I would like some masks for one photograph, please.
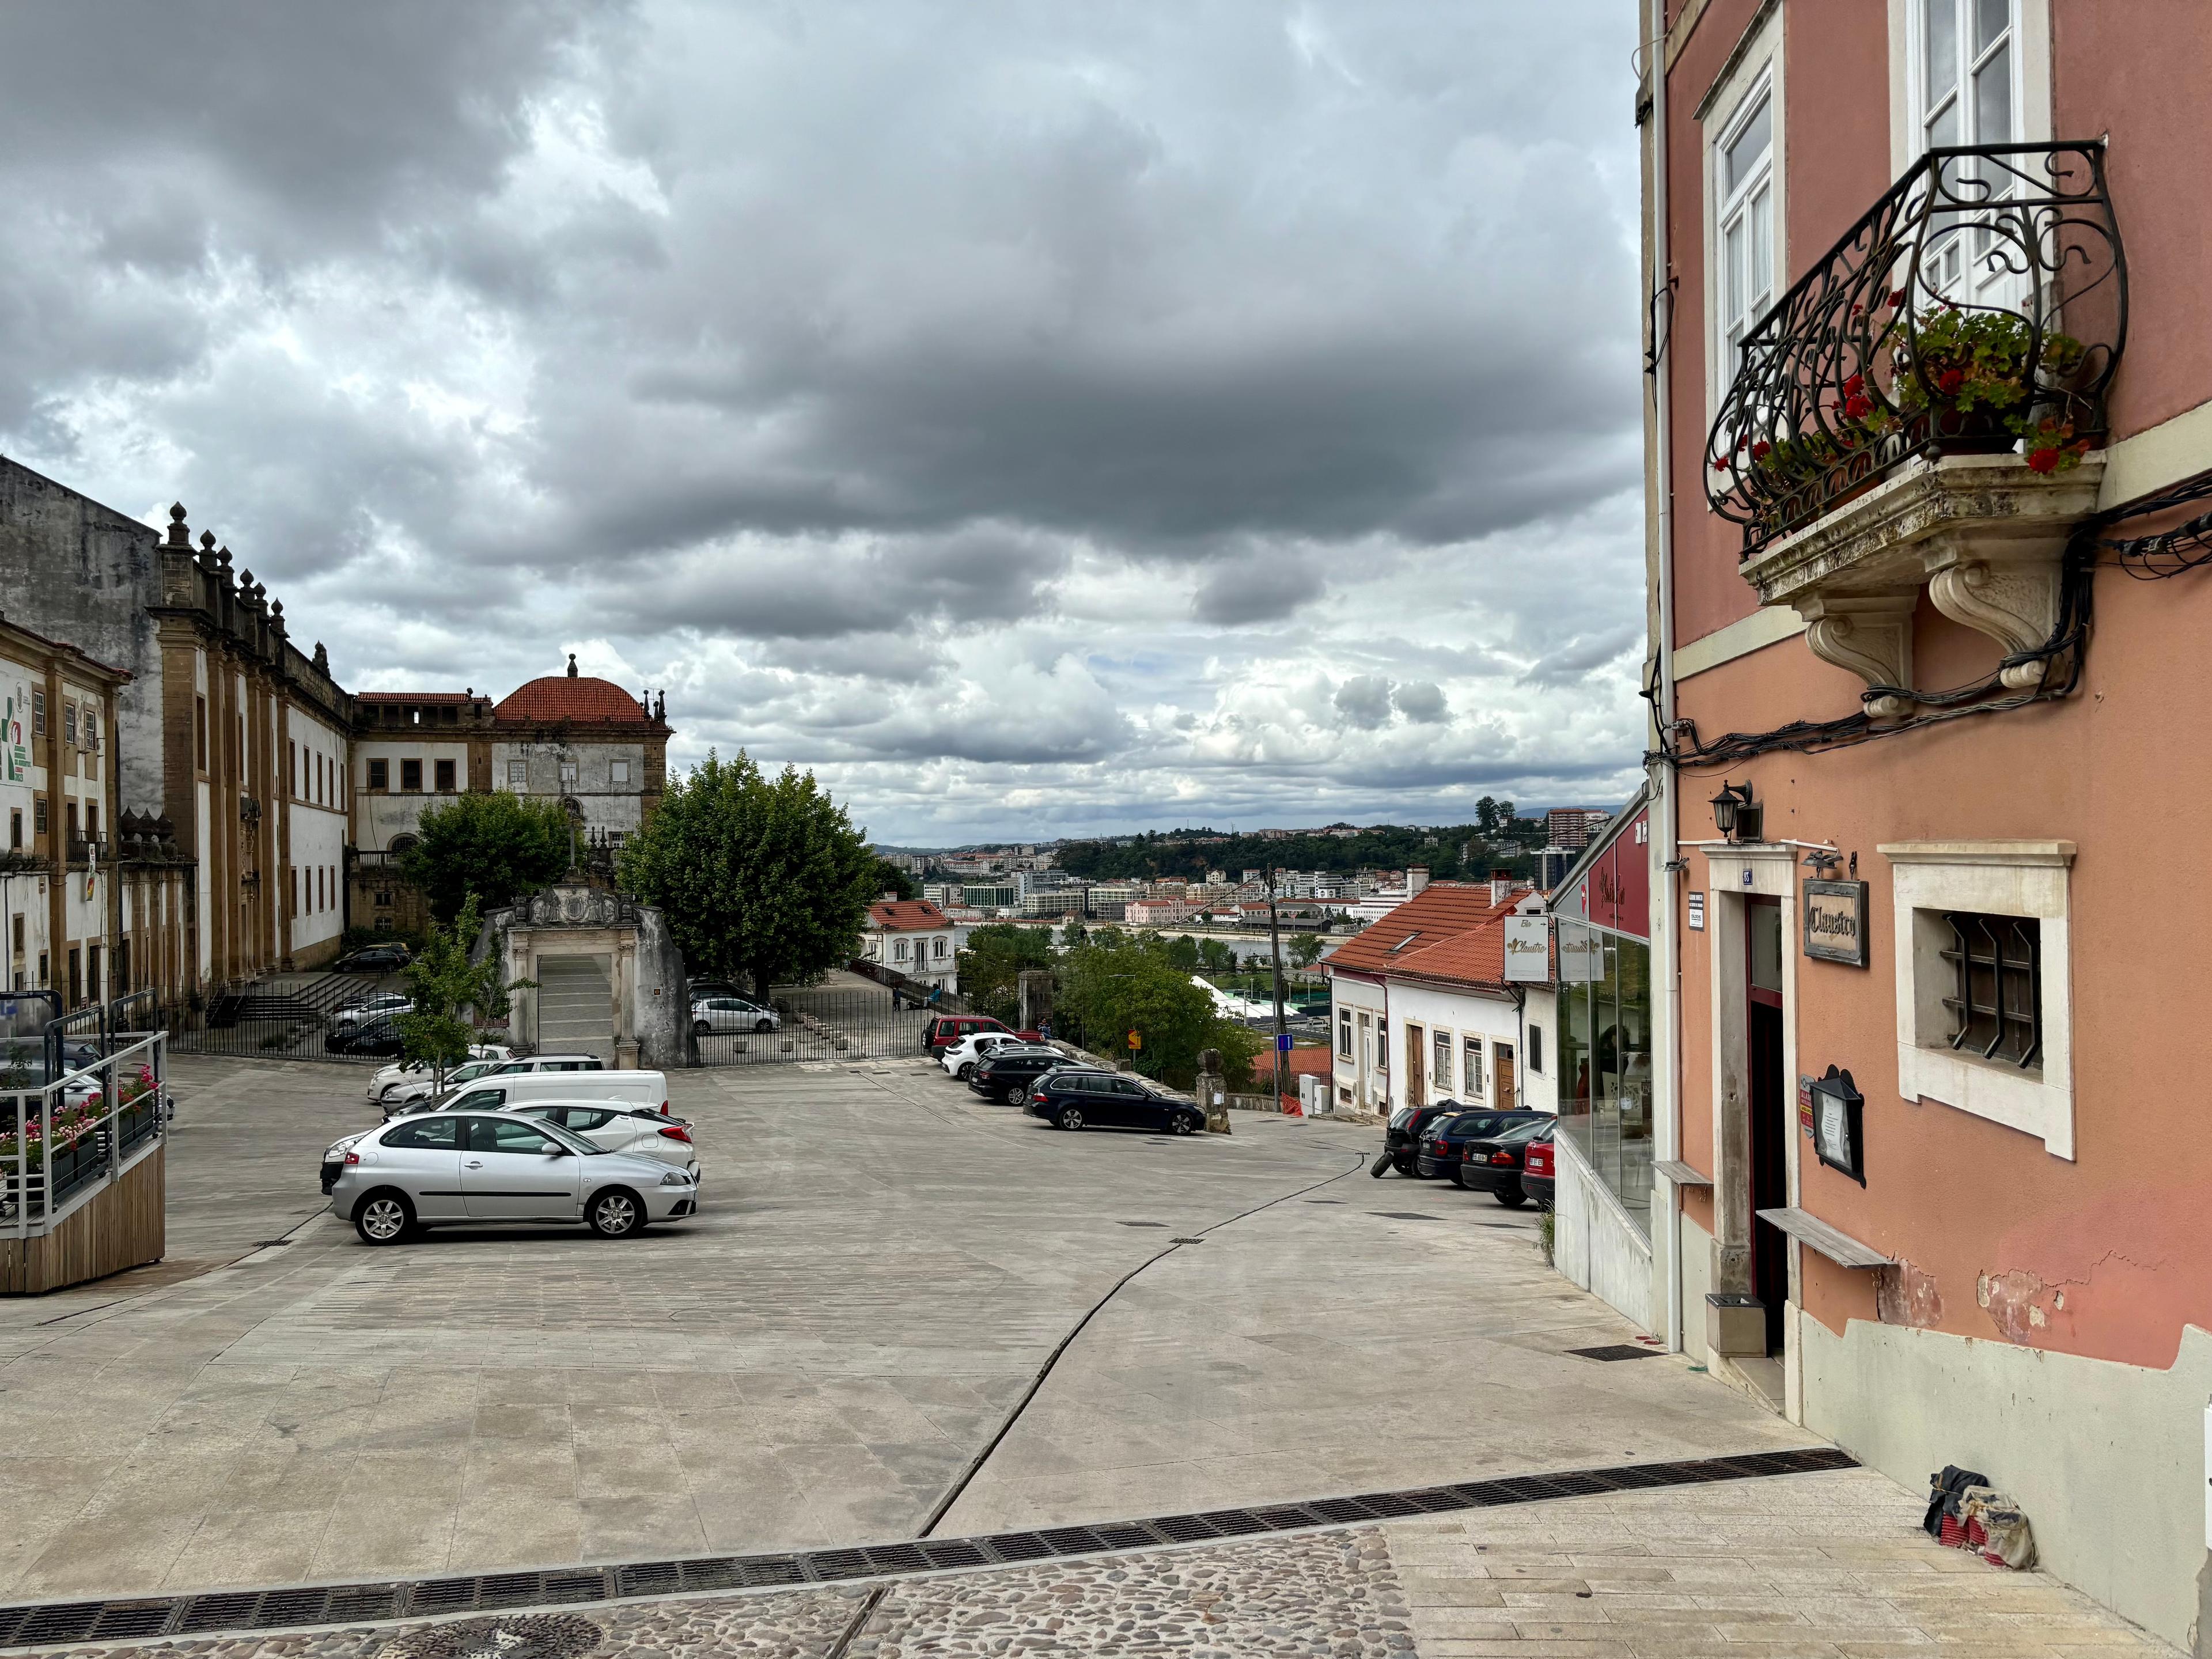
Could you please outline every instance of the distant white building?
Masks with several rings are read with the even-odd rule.
[[[911,980],[950,993],[957,993],[957,940],[954,923],[935,904],[924,901],[884,900],[871,906],[863,927],[862,953],[865,959],[879,963]]]

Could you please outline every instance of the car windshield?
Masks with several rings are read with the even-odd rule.
[[[601,1147],[547,1118],[533,1118],[533,1121],[538,1128],[573,1151],[586,1156],[609,1155],[610,1149]]]
[[[1550,1124],[1549,1119],[1536,1119],[1514,1124],[1497,1133],[1495,1139],[1502,1144],[1520,1144],[1526,1143],[1548,1130]]]
[[[1413,1116],[1415,1109],[1409,1107],[1402,1107],[1394,1112],[1389,1121],[1390,1127],[1401,1128],[1405,1127]]]

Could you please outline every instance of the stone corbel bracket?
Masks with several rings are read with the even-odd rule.
[[[2049,641],[2059,614],[2064,549],[2072,529],[2095,509],[2105,459],[2094,455],[2067,473],[2038,474],[2016,453],[1913,460],[1887,481],[1746,563],[1742,572],[1765,605],[1790,604],[1808,621],[1807,643],[1820,658],[1857,674],[1870,686],[1911,686],[1911,614],[1922,586],[1940,613],[1992,639],[2007,657],[2038,648]],[[2010,690],[2031,690],[2042,684],[2051,665],[2039,661],[2002,670],[2001,682]],[[1891,695],[1869,700],[1868,711],[1876,720],[1902,718],[1914,705],[1905,697]]]

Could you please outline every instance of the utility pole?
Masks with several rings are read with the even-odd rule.
[[[1271,862],[1265,867],[1271,941],[1273,996],[1274,1052],[1273,1073],[1279,1107],[1283,1091],[1289,1042],[1286,1026],[1285,976],[1277,903],[1277,869]]]

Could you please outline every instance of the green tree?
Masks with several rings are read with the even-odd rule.
[[[1049,934],[1044,930],[999,922],[974,928],[955,960],[960,993],[976,1010],[1012,1024],[1019,1011],[1018,975],[1022,971],[1052,968],[1053,956]]]
[[[463,794],[422,812],[415,844],[402,854],[401,872],[425,896],[434,919],[448,924],[459,915],[472,895],[484,910],[500,908],[557,879],[570,866],[570,820],[557,800],[526,799],[508,791]]]
[[[873,879],[876,894],[890,893],[898,900],[913,900],[920,897],[920,890],[906,870],[881,857],[876,857]]]
[[[445,1072],[465,1061],[478,1035],[468,1015],[480,1020],[502,1018],[509,1012],[511,991],[535,987],[532,981],[503,981],[501,957],[495,943],[483,963],[471,963],[470,955],[483,926],[478,902],[472,893],[464,901],[458,916],[450,925],[433,925],[403,975],[413,1006],[395,1021],[401,1036],[403,1062],[427,1064],[433,1069],[434,1091],[443,1091]]]
[[[1234,1084],[1248,1073],[1250,1058],[1264,1046],[1264,1039],[1233,1021],[1218,1017],[1206,992],[1169,960],[1168,943],[1152,935],[1130,936],[1112,929],[1103,931],[1066,953],[1061,966],[1059,1006],[1063,1017],[1072,1015],[1086,1046],[1101,1054],[1124,1054],[1127,1032],[1137,1030],[1143,1043],[1133,1056],[1139,1072],[1186,1088],[1195,1075],[1198,1054],[1207,1047],[1220,1048]]]
[[[1310,968],[1320,959],[1324,942],[1317,933],[1304,933],[1294,936],[1289,952],[1291,962],[1299,968]]]
[[[625,890],[663,911],[691,974],[749,983],[763,997],[775,984],[813,979],[855,956],[866,909],[878,893],[875,856],[860,832],[808,774],[790,768],[768,781],[742,749],[732,762],[724,764],[714,751],[685,777],[671,781],[652,820],[623,845],[617,867]]]
[[[1208,973],[1223,974],[1233,971],[1237,964],[1236,954],[1232,948],[1217,938],[1207,938],[1198,942],[1197,947],[1203,969]]]
[[[1189,973],[1197,971],[1201,964],[1200,951],[1197,942],[1191,935],[1184,934],[1168,942],[1168,954],[1170,963],[1179,970]]]

